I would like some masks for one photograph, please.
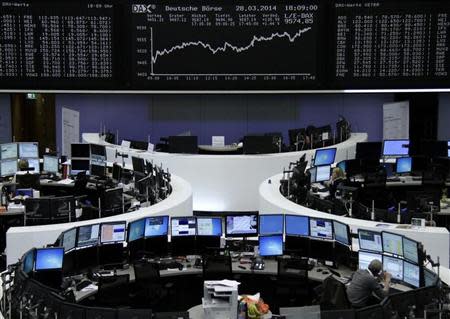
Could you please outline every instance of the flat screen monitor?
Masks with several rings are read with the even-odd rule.
[[[310,229],[310,235],[311,237],[327,239],[333,239],[333,231],[332,222],[333,221],[324,219],[311,218],[309,219]]]
[[[39,152],[38,143],[36,142],[22,143],[22,142],[18,144],[19,154],[19,158],[39,158]]]
[[[44,155],[43,158],[43,170],[46,172],[55,174],[59,172],[59,161],[58,157],[54,156]]]
[[[361,142],[356,144],[356,153],[355,158],[358,159],[379,159],[381,156],[382,147],[382,143],[380,142]]]
[[[401,157],[396,159],[396,173],[399,174],[411,173],[412,171],[412,158],[410,157]]]
[[[345,160],[340,162],[338,162],[336,167],[340,168],[345,174],[346,172],[346,162]]]
[[[93,156],[101,156],[106,157],[106,148],[104,145],[90,144],[90,155]]]
[[[433,286],[437,283],[438,279],[438,278],[437,274],[432,271],[428,269],[424,269],[424,283],[426,287]]]
[[[273,256],[279,256],[283,255],[283,235],[269,235],[267,236],[259,236],[259,252],[260,256],[264,257]]]
[[[133,171],[143,173],[145,173],[145,162],[143,158],[135,157],[133,155],[132,159],[132,163]]]
[[[244,136],[243,143],[243,154],[265,154],[274,153],[278,151],[278,147],[274,144],[274,140],[273,136],[267,135],[248,135]]]
[[[77,228],[73,228],[63,232],[62,237],[62,247],[63,245],[65,251],[67,252],[75,248],[76,246],[77,232]]]
[[[393,254],[399,256],[403,256],[403,237],[400,235],[395,234],[387,232],[382,232],[383,252],[385,252]]]
[[[29,198],[33,198],[33,189],[31,188],[16,188],[15,192],[15,196],[20,196],[25,197],[25,196]]]
[[[71,144],[71,158],[89,158],[90,156],[90,144],[76,143],[75,144]]]
[[[293,236],[309,236],[309,217],[305,216],[289,215],[285,215],[285,231],[286,235]]]
[[[64,252],[64,248],[43,248],[41,249],[36,249],[36,254],[35,269],[36,271],[49,270],[55,270],[62,269],[63,264]]]
[[[105,177],[106,175],[106,165],[91,164],[90,167],[90,174],[96,176],[101,177]]]
[[[243,237],[256,236],[258,233],[258,218],[257,214],[252,214],[248,215],[230,215],[226,216],[226,237]]]
[[[28,274],[32,272],[34,268],[35,253],[35,249],[32,249],[25,254],[22,261],[22,270],[26,273]]]
[[[403,281],[411,285],[416,288],[420,287],[420,268],[419,266],[406,261],[404,261],[403,264],[404,268],[403,269]]]
[[[335,240],[340,243],[346,245],[351,245],[351,240],[350,233],[348,225],[341,223],[337,221],[333,220],[333,224],[335,237]]]
[[[147,151],[148,149],[148,142],[143,141],[131,140],[130,141],[130,148],[135,149]]]
[[[121,187],[116,187],[118,188],[109,189],[105,190],[101,203],[101,207],[102,213],[106,213],[123,212],[123,188]]]
[[[315,153],[314,160],[314,166],[317,166],[330,165],[334,163],[336,152],[336,148],[330,148],[326,149],[317,149]]]
[[[416,264],[419,264],[419,247],[418,242],[415,241],[405,237],[403,237],[403,257],[407,260]]]
[[[368,269],[368,268],[370,264],[373,260],[379,260],[381,263],[382,259],[383,259],[381,254],[359,250],[358,253],[358,268],[361,269]]]
[[[410,141],[407,139],[399,139],[397,140],[385,140],[383,144],[383,156],[407,156],[409,153],[409,147]]]
[[[18,157],[18,148],[17,143],[7,143],[5,144],[1,144],[0,146],[1,154],[1,158],[2,160],[9,159],[17,159]]]
[[[194,217],[175,217],[171,218],[171,237],[190,236],[195,236],[196,234],[196,218]]]
[[[153,217],[150,217],[146,218],[145,225],[145,237],[166,236],[168,235],[169,216],[157,216]]]
[[[316,173],[315,182],[319,183],[320,182],[329,181],[331,177],[331,166],[327,165],[325,166],[316,166],[315,169],[316,169],[315,171]]]
[[[358,232],[359,245],[359,249],[377,252],[383,252],[381,233],[368,230],[359,229]]]
[[[284,216],[281,214],[270,214],[266,215],[259,215],[259,235],[278,235],[283,234],[284,226]]]
[[[2,177],[11,176],[15,175],[18,169],[18,166],[17,159],[8,159],[6,160],[1,160],[0,165],[0,169],[1,175]]]
[[[448,148],[447,153],[447,155],[450,159],[450,141],[448,141],[447,144]]]
[[[146,220],[144,217],[144,219],[140,219],[129,223],[128,234],[128,242],[131,242],[144,238]]]
[[[168,142],[169,146],[169,152],[172,153],[178,153],[193,154],[198,153],[198,140],[197,136],[169,136]]]
[[[92,225],[80,226],[78,229],[77,247],[81,247],[92,246],[98,245],[100,224],[96,224]]]
[[[197,217],[197,236],[213,236],[218,237],[222,236],[222,218],[218,217]]]
[[[314,168],[310,168],[308,171],[310,175],[310,183],[312,184],[316,182],[316,175],[317,167],[312,167]]]
[[[392,279],[395,280],[399,281],[403,281],[403,260],[398,258],[383,255],[383,270],[390,273],[392,275]]]
[[[121,179],[122,171],[122,167],[119,165],[114,163],[113,165],[112,174],[112,179],[116,181],[120,181]]]
[[[89,172],[90,166],[90,160],[88,159],[72,159],[71,162],[71,175],[76,175],[81,172]]]
[[[52,217],[58,219],[63,222],[68,222],[69,220],[69,216],[72,216],[71,217],[75,215],[75,206],[74,197],[72,196],[64,196],[62,197],[51,197],[50,200],[51,209],[52,213]]]
[[[27,159],[26,159],[28,163],[28,168],[33,168],[32,172],[40,173],[40,163],[39,158],[29,158]]]
[[[115,222],[113,223],[109,223],[101,224],[100,241],[101,244],[110,243],[120,243],[124,241],[125,241],[126,223],[127,222]]]

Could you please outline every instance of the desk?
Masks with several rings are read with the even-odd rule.
[[[405,225],[382,223],[383,227],[379,226],[381,223],[377,222],[339,216],[317,211],[297,204],[285,198],[279,191],[282,174],[278,174],[261,183],[259,189],[259,208],[260,214],[267,214],[277,212],[288,214],[294,214],[320,218],[331,218],[349,225],[353,234],[360,228],[376,231],[387,231],[397,233],[408,237],[417,241],[422,242],[428,254],[430,254],[435,261],[439,255],[442,265],[448,268],[450,260],[450,233],[446,228],[440,227],[427,227],[421,228],[417,227],[399,228]]]
[[[193,199],[193,210],[200,211],[222,212],[227,211],[258,211],[258,187],[267,177],[275,174],[289,167],[289,162],[295,162],[304,154],[309,162],[314,155],[316,150],[256,155],[212,155],[174,154],[158,152],[146,152],[124,148],[113,144],[106,143],[100,139],[98,133],[82,133],[82,141],[88,143],[106,145],[107,157],[108,162],[122,162],[121,158],[115,158],[115,151],[128,154],[125,163],[126,168],[131,166],[131,156],[136,156],[152,161],[157,165],[163,164],[170,172],[179,176],[189,182],[194,190]],[[341,143],[331,146],[337,148],[336,162],[348,159],[354,158],[357,142],[366,142],[368,137],[366,133],[353,133],[349,139]]]

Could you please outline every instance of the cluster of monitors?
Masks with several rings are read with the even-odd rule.
[[[93,175],[100,176],[106,176],[106,147],[103,145],[91,144],[87,144],[81,143],[79,144],[71,144],[71,175],[76,175],[81,172],[89,172]]]
[[[64,248],[60,247],[58,248],[49,248],[33,249],[29,251],[23,256],[22,261],[22,270],[28,274],[34,271],[38,272],[41,271],[62,270],[63,265],[64,253]]]
[[[0,145],[0,173],[2,177],[13,176],[17,172],[18,168],[18,159],[27,159],[29,168],[33,168],[33,171],[40,172],[39,151],[38,142],[24,142],[22,143],[8,143]],[[44,168],[49,168],[47,164]]]
[[[331,176],[331,165],[334,163],[336,154],[336,148],[329,148],[325,149],[317,149],[314,156],[313,167],[309,169],[310,177],[310,183],[322,182],[330,180]]]
[[[359,269],[367,269],[372,260],[377,259],[383,262],[383,270],[392,274],[392,279],[398,281],[402,281],[415,287],[420,287],[420,265],[421,263],[419,251],[420,248],[418,242],[397,234],[386,232],[377,232],[366,230],[358,230],[359,248]]]

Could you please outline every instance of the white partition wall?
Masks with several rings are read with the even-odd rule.
[[[314,217],[334,219],[342,222],[350,226],[352,232],[356,233],[359,228],[367,229],[381,232],[382,230],[404,235],[423,244],[428,254],[436,261],[439,255],[442,266],[449,268],[450,234],[446,228],[434,227],[412,228],[406,228],[402,225],[383,223],[333,215],[328,213],[317,211],[297,204],[285,198],[279,191],[282,174],[278,174],[270,178],[270,184],[269,180],[265,180],[259,187],[259,208],[260,214],[269,213],[296,214]]]
[[[134,150],[106,143],[100,139],[98,133],[84,133],[82,136],[83,142],[95,144],[103,144],[115,149],[109,151],[111,155],[117,150],[128,155],[141,157],[152,161],[159,166],[162,162],[164,168],[188,181],[194,190],[193,197],[193,210],[218,212],[227,211],[258,211],[258,190],[260,183],[268,177],[277,173],[288,167],[290,162],[295,162],[305,154],[308,161],[314,156],[315,150],[258,155],[208,155],[174,154],[155,152],[147,152]],[[355,157],[356,143],[367,141],[367,133],[352,133],[350,139],[330,147],[337,147],[336,162]],[[122,158],[113,159],[108,159],[108,162],[115,161],[121,164]],[[126,159],[126,164],[131,162],[131,157]]]
[[[49,225],[21,227],[14,227],[9,229],[6,235],[7,245],[6,254],[7,252],[7,265],[15,263],[26,251],[34,247],[42,247],[50,243],[54,243],[59,235],[65,230],[74,227],[90,224],[114,221],[124,221],[128,222],[148,216],[166,215],[175,216],[184,216],[193,214],[192,205],[192,188],[186,181],[176,176],[172,175],[171,186],[172,184],[172,193],[164,200],[156,204],[149,207],[142,208],[136,211],[109,217],[79,222]]]

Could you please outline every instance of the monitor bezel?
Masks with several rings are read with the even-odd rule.
[[[412,172],[413,162],[413,158],[410,156],[404,156],[400,157],[397,157],[396,160],[395,165],[396,171],[395,169],[396,174],[407,174]],[[410,169],[409,171],[399,172],[398,169],[398,164],[399,160],[406,160],[404,159],[409,159],[410,161]]]
[[[320,166],[315,166],[315,174],[314,183],[320,183],[328,181],[331,179],[332,172],[331,165],[322,165]],[[323,167],[328,167],[329,169],[328,179],[324,180],[322,180],[318,181],[317,177],[318,173],[318,168],[322,168]]]
[[[403,282],[408,285],[415,288],[420,288],[421,284],[421,270],[419,265],[404,259],[403,260]],[[419,270],[419,276],[418,285],[416,286],[413,284],[409,282],[405,281],[405,264],[408,264],[418,268]]]
[[[0,144],[0,159],[3,160],[13,160],[13,159],[17,160],[19,157],[18,143],[16,142],[12,142],[14,143],[4,143]],[[12,145],[15,144],[16,146],[16,155],[15,157],[11,157],[3,158],[1,150],[1,147],[3,147],[3,145]]]
[[[39,248],[35,250],[34,270],[35,272],[50,271],[61,270],[63,269],[64,259],[64,247],[48,247],[46,248]],[[38,253],[40,251],[45,251],[47,250],[62,250],[62,258],[61,267],[55,268],[38,269],[37,267]]]
[[[129,243],[144,239],[145,237],[145,229],[146,217],[138,219],[128,222],[127,229],[126,239],[127,243]],[[137,238],[131,241],[130,242],[130,238],[131,233],[130,229],[132,225],[138,222],[142,222],[143,221],[144,223],[143,231],[142,233],[142,237]]]
[[[381,253],[377,253],[375,252],[362,249],[361,249],[359,250],[358,251],[358,269],[362,269],[360,267],[359,259],[360,261],[360,253],[365,253],[373,255],[377,255],[377,257],[381,257],[379,259],[382,263],[383,258],[383,254]]]
[[[17,158],[12,158],[8,159],[4,159],[0,160],[0,176],[3,177],[13,176],[17,173],[18,169],[18,165]],[[15,170],[14,174],[4,174],[2,169],[1,168],[3,162],[14,162],[16,166],[16,170]]]
[[[339,243],[343,245],[350,246],[352,246],[352,239],[351,235],[350,226],[349,225],[333,219],[333,230],[334,240]],[[345,226],[347,231],[347,235],[348,243],[344,243],[336,239],[336,230],[335,223],[337,223]]]
[[[28,159],[39,158],[39,143],[37,142],[18,142],[17,145],[17,157],[21,159]],[[20,152],[20,145],[22,145],[23,144],[31,144],[36,145],[37,151],[37,156],[22,156],[22,154]]]
[[[127,225],[126,221],[114,221],[110,222],[106,222],[100,223],[99,234],[99,241],[100,245],[114,244],[121,243],[125,242],[127,238]],[[122,240],[114,241],[116,240],[103,242],[102,239],[102,232],[103,226],[110,225],[120,225],[118,224],[123,224],[124,226],[124,239]]]
[[[384,231],[381,232],[382,240],[382,244],[383,254],[387,253],[388,254],[395,256],[398,256],[403,258],[403,237],[402,235],[390,232]],[[396,236],[400,237],[402,246],[401,253],[402,255],[399,255],[385,250],[384,239],[384,234],[387,234]]]
[[[79,226],[77,232],[77,237],[76,248],[80,248],[81,249],[89,247],[95,247],[100,245],[100,227],[100,223],[94,223],[96,224],[83,225]],[[79,240],[80,228],[89,226],[92,227],[96,225],[98,225],[99,227],[99,231],[98,235],[97,242],[96,244],[79,245]]]
[[[323,166],[330,165],[334,164],[336,157],[337,152],[337,148],[335,147],[331,147],[333,148],[320,148],[315,150],[314,159],[314,166]],[[332,162],[328,164],[324,164],[316,165],[317,153],[319,152],[326,151],[329,150],[334,150],[333,159],[333,161]]]
[[[309,220],[309,234],[310,238],[315,239],[329,240],[330,241],[334,240],[334,229],[333,220],[331,219],[314,217],[310,217]],[[327,221],[331,223],[331,238],[325,237],[323,237],[313,236],[311,230],[311,220],[322,220]]]
[[[66,250],[65,249],[65,253],[75,250],[77,248],[78,240],[78,227],[73,227],[66,230],[61,233],[61,238],[60,243],[61,241],[61,245],[64,249],[64,234],[70,231],[71,231],[75,230],[75,244],[73,248]]]
[[[251,214],[230,214],[225,216],[225,237],[228,238],[237,238],[258,237],[259,225],[259,215],[258,213],[255,213]],[[255,233],[247,233],[231,234],[229,233],[228,224],[228,218],[237,217],[242,217],[245,216],[256,216],[257,225]]]
[[[417,241],[405,236],[402,236],[402,244],[403,256],[402,254],[403,259],[413,264],[415,264],[419,265],[420,261],[420,255],[419,250],[420,252],[419,245],[420,243]],[[405,257],[405,249],[404,240],[407,240],[416,244],[417,254],[417,261],[414,261]]]
[[[44,155],[43,156],[43,171],[45,172],[52,173],[56,174],[59,173],[59,157],[46,154]],[[56,159],[57,163],[57,169],[55,173],[55,171],[51,171],[44,169],[46,168],[45,164],[46,162],[46,158]]]
[[[361,249],[365,251],[374,252],[379,252],[381,255],[383,252],[383,244],[381,232],[373,231],[374,230],[362,229],[358,229],[357,233],[358,235],[358,245],[359,249]],[[368,249],[369,248],[362,248],[361,245],[360,232],[363,232],[361,231],[369,232],[380,235],[381,243],[381,249],[380,251]]]
[[[384,266],[386,257],[387,258],[389,258],[398,260],[402,262],[402,277],[401,279],[397,278],[393,275],[392,276],[392,280],[395,281],[401,281],[403,282],[404,275],[403,270],[404,272],[404,262],[403,258],[399,258],[395,256],[387,255],[386,256],[383,252],[382,257],[383,255],[382,266],[382,270],[385,271],[385,267]]]

